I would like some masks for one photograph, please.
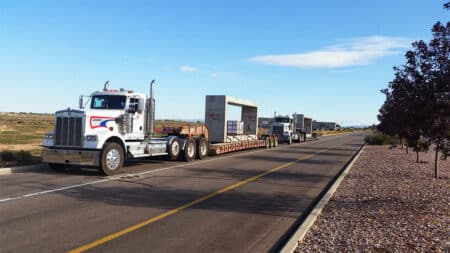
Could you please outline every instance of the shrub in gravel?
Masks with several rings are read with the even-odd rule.
[[[376,134],[367,135],[365,138],[365,140],[366,144],[371,145],[384,145],[391,144],[391,145],[396,143],[395,139],[390,136],[385,134],[375,133]]]

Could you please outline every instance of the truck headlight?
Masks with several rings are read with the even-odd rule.
[[[91,142],[97,141],[97,135],[87,135],[86,137],[85,135],[85,140],[88,141],[93,141]]]
[[[54,134],[45,134],[45,137],[43,138],[50,140],[54,139]]]

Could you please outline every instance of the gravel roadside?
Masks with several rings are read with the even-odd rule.
[[[415,163],[415,153],[405,154],[405,150],[396,148],[390,149],[386,146],[367,146],[331,199],[296,250],[296,252],[450,252],[450,160],[445,161],[439,160],[440,179],[433,179],[434,152],[420,153],[420,163]]]

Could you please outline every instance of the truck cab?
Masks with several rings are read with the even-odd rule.
[[[85,110],[87,123],[86,126],[86,132],[106,138],[111,134],[118,135],[125,140],[143,140],[146,135],[144,128],[145,121],[145,117],[144,113],[145,109],[146,97],[144,94],[134,93],[131,91],[118,90],[120,91],[98,91],[91,94],[89,103],[89,107]]]
[[[278,141],[281,142],[285,142],[289,144],[293,143],[293,131],[294,123],[293,118],[288,115],[279,115],[274,117],[274,121],[272,125],[271,131],[271,134],[276,134],[278,137]]]
[[[127,153],[127,147],[126,143],[129,141],[143,141],[146,135],[144,129],[145,119],[144,115],[146,99],[145,95],[122,89],[118,90],[110,90],[106,88],[102,91],[96,91],[91,94],[84,108],[82,100],[80,100],[80,109],[73,109],[69,108],[55,112],[55,126],[54,130],[46,134],[43,143],[44,148],[42,153],[43,161],[49,163],[51,167],[57,168],[73,164],[77,165],[100,166],[102,152],[107,145],[119,146],[118,150],[112,151],[109,155],[111,168],[118,167],[122,165],[124,158]]]

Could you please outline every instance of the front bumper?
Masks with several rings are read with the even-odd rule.
[[[101,150],[77,150],[69,149],[47,148],[44,147],[42,151],[42,162],[46,163],[63,164],[73,165],[96,166],[100,166],[100,158]]]
[[[290,138],[290,136],[288,135],[279,135],[278,137],[278,141],[281,142],[288,142]]]

